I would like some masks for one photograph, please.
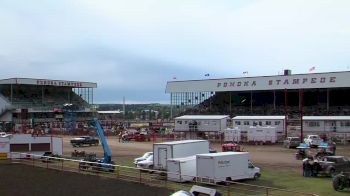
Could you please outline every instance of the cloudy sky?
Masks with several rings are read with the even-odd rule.
[[[100,103],[121,103],[124,95],[127,103],[148,103],[153,102],[170,103],[170,96],[165,91],[166,82],[174,79],[180,80],[231,77],[241,77],[243,72],[248,71],[248,76],[273,75],[280,73],[286,68],[291,69],[293,73],[308,73],[310,68],[315,66],[315,72],[344,71],[350,68],[350,1],[346,0],[176,0],[49,0],[0,0],[0,78],[20,77],[86,81],[99,83],[94,99]],[[204,77],[208,72],[210,77]]]

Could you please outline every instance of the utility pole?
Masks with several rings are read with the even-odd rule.
[[[123,118],[125,121],[125,113],[126,115],[125,110],[125,96],[123,96]]]

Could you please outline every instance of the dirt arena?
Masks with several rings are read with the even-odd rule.
[[[295,155],[296,149],[289,149],[283,148],[281,144],[269,145],[243,145],[244,150],[250,152],[250,156],[253,163],[260,167],[283,168],[288,169],[292,169],[301,171],[301,161],[295,159]],[[125,142],[123,143],[118,141],[117,137],[110,137],[107,139],[113,155],[113,159],[117,164],[124,163],[126,159],[132,161],[133,158],[141,156],[145,152],[152,151],[153,147],[153,142]],[[79,150],[83,150],[87,152],[93,152],[100,156],[103,156],[103,150],[101,145],[97,146],[73,148],[69,141],[72,137],[64,137],[64,142],[63,147],[65,156],[70,156],[72,151],[75,149]],[[342,145],[338,144],[336,154],[350,157],[350,145]],[[210,146],[218,151],[221,151],[221,144],[217,143],[211,143]],[[316,154],[317,149],[310,149],[310,153]],[[165,140],[158,139],[157,143]]]

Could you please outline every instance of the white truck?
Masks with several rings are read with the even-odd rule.
[[[251,179],[258,179],[260,176],[260,168],[254,166],[249,160],[249,152],[221,152],[217,153],[200,154],[196,155],[197,159],[196,167],[197,173],[197,181],[205,183],[215,183],[228,181],[232,180]]]
[[[276,143],[277,138],[277,134],[276,127],[272,127],[268,126],[267,127],[257,126],[250,126],[247,132],[247,141],[249,142],[258,143],[262,144],[261,143],[265,144],[266,143]]]
[[[167,168],[167,159],[178,158],[192,156],[198,154],[209,153],[209,141],[205,140],[183,140],[181,141],[177,141],[158,143],[154,143],[153,146],[153,159],[154,169],[159,170],[166,170]]]
[[[169,159],[167,161],[167,179],[171,181],[179,182],[183,182],[192,181],[195,179],[196,175],[196,156],[190,156],[188,157]]]
[[[225,130],[224,131],[224,141],[227,142],[231,142],[240,143],[241,141],[241,130],[237,127],[235,128],[228,128]]]
[[[323,141],[320,137],[319,135],[307,135],[305,139],[304,138],[304,143],[305,143],[310,147],[316,147],[320,145]]]

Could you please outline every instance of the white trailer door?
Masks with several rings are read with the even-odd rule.
[[[197,174],[199,177],[212,179],[215,178],[214,164],[215,166],[214,159],[211,157],[200,157],[200,159],[197,159]]]
[[[167,153],[167,148],[158,148],[158,161],[157,166],[158,164],[159,168],[166,169],[166,163],[168,158]]]

